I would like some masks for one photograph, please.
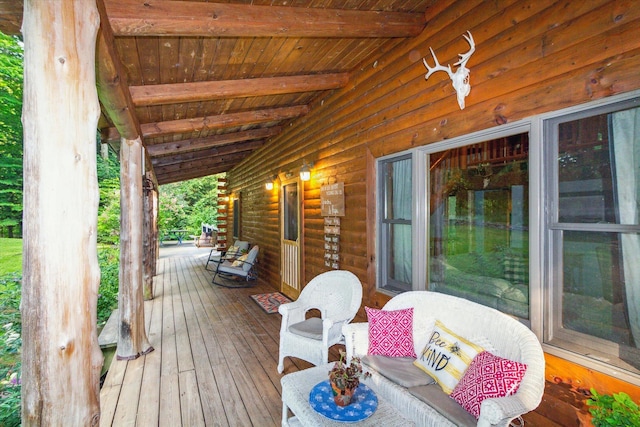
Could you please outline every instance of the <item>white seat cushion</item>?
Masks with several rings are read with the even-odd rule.
[[[362,363],[368,367],[387,378],[395,383],[407,388],[425,385],[434,384],[435,380],[430,376],[417,367],[413,365],[415,358],[405,357],[389,357],[377,355],[366,355],[361,358]]]
[[[301,322],[289,326],[289,331],[294,334],[318,340],[322,340],[322,335],[323,329],[322,318],[313,317]]]
[[[414,387],[408,389],[412,395],[426,403],[431,407],[458,426],[476,426],[477,420],[461,406],[447,395],[442,390],[436,383],[431,385]]]

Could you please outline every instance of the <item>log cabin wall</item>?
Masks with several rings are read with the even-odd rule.
[[[306,116],[293,122],[289,128],[228,174],[231,192],[242,191],[242,237],[260,245],[260,279],[277,288],[280,282],[278,190],[267,192],[263,184],[272,174],[298,171],[303,161],[314,162],[311,181],[304,184],[304,268],[302,284],[324,270],[323,219],[320,213],[320,185],[344,181],[346,217],[341,218],[340,267],[355,273],[364,285],[363,305],[380,306],[389,298],[375,292],[375,179],[373,172],[376,158],[552,111],[640,88],[640,1],[591,0],[586,2],[526,1],[494,1],[437,1],[426,13],[427,27],[416,39],[392,42],[380,47],[378,60],[361,64],[345,88],[333,91],[314,105]],[[464,110],[459,109],[451,83],[445,73],[435,73],[426,81],[422,57],[433,63],[428,47],[433,48],[441,65],[452,64],[470,48],[462,36],[469,29],[476,41],[476,50],[467,65],[471,72],[472,88]]]

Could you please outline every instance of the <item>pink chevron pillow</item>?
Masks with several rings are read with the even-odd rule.
[[[368,355],[380,355],[390,357],[416,357],[413,342],[413,308],[390,311],[381,310],[365,307],[368,319],[369,343]]]
[[[484,350],[474,358],[464,375],[449,396],[477,419],[479,418],[481,404],[484,399],[502,397],[511,395],[517,391],[527,368],[526,364],[506,359],[495,355]]]

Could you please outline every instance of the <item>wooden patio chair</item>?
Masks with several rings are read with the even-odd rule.
[[[212,281],[213,284],[229,288],[237,288],[250,287],[254,285],[257,278],[257,273],[256,266],[259,247],[255,244],[248,253],[233,260],[225,258],[222,262],[218,262],[216,268]]]

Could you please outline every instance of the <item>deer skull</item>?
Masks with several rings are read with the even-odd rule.
[[[475,52],[475,44],[471,33],[467,31],[468,36],[463,34],[463,36],[470,45],[470,50],[464,54],[459,54],[460,60],[453,65],[460,65],[454,74],[449,64],[447,67],[441,66],[431,47],[430,50],[435,62],[435,67],[429,67],[427,61],[423,57],[423,62],[428,71],[424,78],[427,79],[436,71],[443,71],[447,72],[452,81],[452,84],[457,94],[457,98],[460,109],[465,109],[465,98],[470,92],[471,87],[469,81],[470,70],[466,68],[466,64],[470,57]]]

